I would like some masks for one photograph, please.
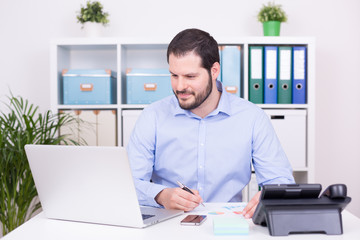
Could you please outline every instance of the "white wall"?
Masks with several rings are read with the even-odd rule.
[[[316,174],[316,182],[326,185],[339,182],[348,184],[348,194],[354,199],[347,209],[360,217],[360,144],[360,75],[358,71],[360,67],[360,1],[356,0],[283,0],[279,1],[289,15],[288,23],[282,25],[281,36],[313,36],[317,37],[316,62]],[[31,0],[0,0],[0,99],[4,100],[9,88],[17,95],[21,95],[41,107],[42,111],[50,108],[49,59],[49,40],[53,38],[76,37],[84,36],[76,19],[76,13],[85,0]],[[125,1],[101,0],[110,15],[110,25],[106,30],[105,35],[110,37],[125,36],[148,38],[155,34],[169,38],[185,28],[198,27],[210,32],[215,38],[221,36],[262,36],[261,24],[257,22],[256,15],[262,3],[268,0],[255,0],[251,1],[239,0],[185,0],[179,1],[157,0],[148,1],[132,0]]]

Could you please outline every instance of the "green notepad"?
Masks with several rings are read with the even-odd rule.
[[[213,223],[214,234],[217,235],[248,235],[249,231],[249,225],[247,221],[243,218],[239,217],[220,217],[218,218],[214,218]]]

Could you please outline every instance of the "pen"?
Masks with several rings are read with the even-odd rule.
[[[177,183],[179,186],[179,187],[188,192],[194,195],[195,195],[190,189],[180,182],[178,180]],[[205,207],[205,206],[201,201],[201,205]]]

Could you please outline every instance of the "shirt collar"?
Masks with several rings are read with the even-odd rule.
[[[207,116],[207,117],[216,115],[220,113],[225,113],[223,114],[230,115],[231,113],[231,106],[229,97],[230,93],[226,92],[221,82],[220,81],[216,81],[216,83],[218,91],[222,92],[217,108]],[[198,116],[194,114],[189,110],[185,110],[181,108],[175,95],[171,98],[171,99],[173,107],[173,114],[174,116],[179,115],[185,115],[191,117],[198,117]]]

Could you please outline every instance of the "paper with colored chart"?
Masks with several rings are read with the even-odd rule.
[[[242,202],[240,202],[235,203],[229,203],[223,204],[225,203],[220,204],[216,203],[204,203],[206,207],[201,206],[201,205],[196,208],[195,210],[191,211],[192,213],[201,212],[201,214],[214,215],[241,215],[242,211],[245,207],[247,203]]]

